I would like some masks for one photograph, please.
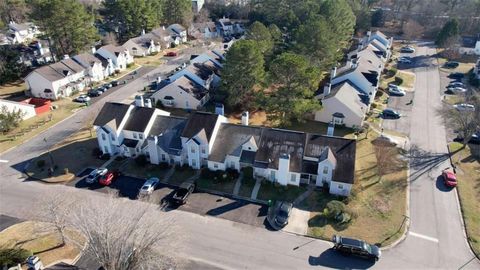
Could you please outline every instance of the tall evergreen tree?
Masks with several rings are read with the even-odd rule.
[[[262,54],[270,54],[273,48],[273,41],[272,36],[269,30],[265,25],[260,22],[256,21],[249,28],[246,33],[246,39],[252,40],[256,42]]]
[[[141,34],[142,30],[149,31],[160,24],[163,20],[163,0],[107,0],[103,3],[104,7],[103,11],[107,19],[107,24],[111,31],[118,31],[121,40],[123,41]]]
[[[193,18],[192,5],[190,0],[165,0],[164,7],[164,16],[166,24],[172,24],[177,23],[182,25],[185,27],[189,26]]]
[[[314,110],[320,109],[320,103],[314,97],[314,92],[318,85],[319,78],[319,74],[318,70],[310,65],[307,59],[303,56],[287,52],[276,57],[271,64],[269,72],[269,79],[277,88],[265,96],[265,100],[267,115],[274,122],[276,122],[283,126],[289,125],[292,121],[302,121],[304,114]]]
[[[437,36],[436,40],[436,44],[441,47],[444,47],[448,45],[449,41],[459,36],[459,23],[457,19],[450,19],[450,20],[446,22],[441,30]]]
[[[98,36],[97,31],[93,23],[93,16],[87,13],[84,6],[75,0],[32,0],[32,13],[31,15],[34,20],[50,39],[53,43],[57,56],[61,56],[65,54],[74,54],[79,52],[92,45],[97,40]]]
[[[22,62],[19,65],[20,55],[19,51],[15,49],[8,45],[0,46],[0,84],[11,82],[18,80],[23,74],[25,72],[26,68]]]
[[[255,42],[251,40],[241,40],[233,44],[226,54],[226,61],[222,73],[221,91],[227,95],[226,103],[231,107],[239,106],[243,108],[249,108],[255,105],[253,100],[254,94],[254,87],[264,82],[265,73],[264,68],[264,60],[263,56]]]

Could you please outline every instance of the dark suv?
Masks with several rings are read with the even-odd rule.
[[[334,235],[332,240],[334,244],[333,249],[346,254],[353,255],[369,259],[373,259],[376,261],[378,261],[381,255],[381,251],[377,246],[369,244],[363,241],[355,239],[349,238],[345,238],[340,236]]]

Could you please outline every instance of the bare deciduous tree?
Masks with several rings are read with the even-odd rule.
[[[411,19],[410,18],[406,24],[405,23],[402,30],[405,37],[406,38],[412,40],[421,38],[423,35],[425,28],[421,25],[415,20]]]
[[[476,131],[480,130],[480,94],[473,93],[466,97],[461,103],[467,103],[475,106],[475,110],[458,110],[453,107],[449,106],[445,106],[441,107],[438,111],[445,120],[448,126],[458,132],[459,137],[463,139],[462,143],[464,147],[469,142],[473,135]]]
[[[102,39],[102,44],[105,45],[110,45],[108,44],[114,45],[118,45],[118,41],[116,33],[112,32],[108,32]]]
[[[70,213],[72,201],[68,200],[61,194],[57,193],[47,195],[41,203],[42,205],[41,210],[39,213],[39,218],[43,221],[50,223],[53,227],[55,232],[59,234],[61,239],[61,246],[65,245],[69,239],[66,233],[69,225],[69,221],[68,221]],[[52,230],[46,227],[41,230],[50,231]]]
[[[100,196],[92,196],[80,198],[71,194],[63,195],[63,201],[55,197],[48,203],[51,209],[57,209],[56,213],[50,212],[46,221],[53,223],[57,220],[63,230],[67,227],[75,230],[82,234],[85,239],[85,243],[83,252],[94,259],[105,269],[109,270],[138,269],[175,269],[177,262],[172,255],[178,246],[179,238],[175,236],[173,223],[171,219],[164,216],[155,208],[154,204],[127,200],[119,198],[112,194],[106,197]],[[70,240],[83,248],[83,243],[79,243],[77,238]],[[72,203],[67,206],[64,202],[66,197]],[[52,206],[60,201],[57,208]],[[64,210],[66,206],[71,210]]]

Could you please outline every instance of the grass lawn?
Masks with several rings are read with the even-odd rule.
[[[25,83],[21,80],[15,82],[2,85],[0,85],[0,98],[6,98],[16,94],[20,95],[23,94],[27,87]]]
[[[455,95],[446,95],[444,101],[448,104],[452,105],[460,103],[465,101],[465,98],[461,96]]]
[[[21,122],[18,127],[5,134],[0,134],[0,153],[5,151],[30,139],[62,120],[73,114],[75,111],[84,106],[78,103],[72,102],[70,99],[67,98],[52,102],[52,105],[58,106],[58,109],[50,112],[39,115]],[[49,115],[53,116],[49,122]]]
[[[244,197],[250,198],[251,196],[251,194],[256,182],[255,179],[244,179],[246,178],[242,179],[242,183],[240,187],[239,194],[237,195]]]
[[[63,176],[65,173],[64,169],[67,168],[70,173],[77,174],[87,167],[97,167],[103,164],[105,161],[97,158],[92,155],[92,151],[97,145],[97,141],[95,136],[92,137],[89,128],[82,128],[80,131],[56,145],[50,150],[51,156],[47,152],[42,154],[32,161],[30,166],[27,169],[29,174],[35,178],[44,179],[49,178],[47,168],[50,168],[51,158],[53,158],[54,163],[57,167],[53,175],[54,177]],[[46,163],[43,167],[38,167],[36,163],[42,160]]]
[[[292,202],[301,194],[305,192],[307,188],[300,186],[299,187],[293,186],[277,186],[273,183],[267,180],[263,180],[257,196],[257,199],[266,201],[270,200],[275,201],[279,200],[284,201]]]
[[[151,55],[143,57],[135,57],[135,63],[142,66],[152,66],[156,67],[161,65],[165,63],[167,59],[163,59],[164,55],[163,51],[158,53],[154,55]]]
[[[191,168],[176,168],[175,171],[170,178],[169,177],[168,183],[174,185],[179,185],[188,179],[194,176],[196,172],[197,171]]]
[[[382,75],[380,87],[383,89],[387,89],[388,88],[388,84],[392,83],[396,84],[395,81],[395,77],[399,77],[403,79],[403,82],[399,86],[407,90],[413,90],[415,82],[415,74],[410,72],[399,70],[398,70],[395,76],[389,77],[384,76],[386,75]]]
[[[221,181],[210,179],[200,177],[196,182],[197,186],[198,187],[202,189],[217,191],[229,194],[232,194],[235,183],[235,180],[231,181],[229,180]]]
[[[35,222],[31,221],[26,221],[12,226],[0,232],[0,246],[5,247],[12,247],[16,245],[19,247],[29,250],[40,258],[45,266],[59,260],[72,260],[80,253],[80,249],[75,245],[71,243],[67,243],[65,246],[59,247],[61,243],[60,235],[54,231],[48,223]],[[67,238],[73,239],[80,242],[84,241],[80,235],[74,231],[66,231]]]
[[[134,159],[128,159],[122,168],[119,170],[123,173],[134,177],[146,179],[145,178],[155,177],[161,180],[163,180],[164,179],[168,171],[168,169],[164,169],[160,168],[160,166],[153,164],[148,163],[144,166],[140,166],[136,163]]]
[[[399,160],[399,166],[392,170],[382,177],[377,174],[377,162],[373,146],[371,141],[378,136],[374,132],[370,131],[368,139],[359,140],[357,143],[355,177],[355,183],[346,208],[353,214],[354,218],[350,225],[346,228],[339,228],[334,225],[327,223],[319,213],[322,212],[325,205],[332,197],[318,192],[313,194],[308,198],[306,204],[312,210],[308,233],[313,236],[329,239],[333,236],[331,235],[340,233],[342,235],[360,238],[372,243],[379,243],[386,245],[393,242],[401,236],[406,226],[404,226],[399,230],[404,218],[406,206],[407,168],[405,162]]]
[[[477,256],[480,255],[480,217],[479,213],[480,199],[480,160],[473,157],[470,152],[470,148],[461,149],[461,144],[457,143],[452,143],[450,146],[451,151],[460,150],[453,155],[452,159],[457,168],[457,172],[458,184],[457,189],[460,198],[463,217],[466,225],[467,230],[468,240]]]

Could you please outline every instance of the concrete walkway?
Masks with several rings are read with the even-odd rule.
[[[118,155],[115,155],[111,157],[111,158],[99,167],[103,168],[106,168],[109,164],[113,162]]]
[[[162,180],[168,183],[169,182],[171,177],[175,172],[175,166],[172,166],[164,177],[164,180]]]
[[[254,187],[252,191],[251,198],[251,199],[256,200],[257,198],[258,192],[261,186],[261,180],[259,179],[257,179]]]
[[[298,196],[294,201],[293,204],[295,206],[299,204],[307,198],[308,198],[313,191],[315,187],[316,186],[310,185],[309,184],[307,191],[306,191]]]
[[[233,195],[237,196],[239,193],[242,183],[243,178],[243,174],[241,171],[240,174],[237,180],[236,181],[233,191]]]
[[[289,222],[286,227],[282,230],[285,231],[293,233],[302,235],[306,235],[308,231],[308,222],[310,218],[310,212],[308,211],[302,210],[294,207],[291,212],[291,214],[289,218]]]

